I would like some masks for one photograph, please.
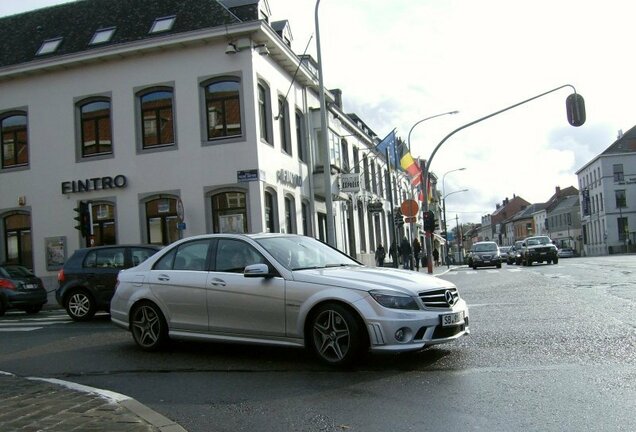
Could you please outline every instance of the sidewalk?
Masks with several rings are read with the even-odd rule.
[[[0,412],[0,432],[67,432],[71,431],[108,432],[187,432],[182,427],[131,398],[119,394],[62,381],[20,377],[0,371],[0,399],[3,408]]]

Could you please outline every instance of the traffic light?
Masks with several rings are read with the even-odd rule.
[[[428,211],[423,214],[424,218],[423,223],[424,231],[428,232],[432,232],[435,230],[436,224],[435,216],[433,212],[434,211]]]
[[[404,224],[404,220],[403,215],[400,209],[398,208],[396,209],[394,209],[394,222],[396,225],[397,226],[401,226]]]
[[[79,206],[73,210],[78,214],[74,218],[78,223],[75,227],[75,229],[79,230],[83,238],[90,235],[91,231],[91,221],[90,208],[89,203],[80,200]]]

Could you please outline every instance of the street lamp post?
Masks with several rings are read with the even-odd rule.
[[[449,257],[448,248],[448,243],[447,226],[445,208],[445,176],[450,173],[458,171],[462,171],[467,168],[463,167],[461,168],[455,169],[445,172],[442,177],[442,196],[444,197],[443,206],[443,212],[445,240],[446,244],[446,258],[447,268],[449,268],[449,264],[448,261]]]
[[[411,152],[411,143],[410,145],[411,138],[411,134],[416,126],[426,121],[440,116],[457,114],[459,111],[456,110],[452,111],[441,113],[421,119],[414,124],[409,131],[407,139],[407,147],[410,154]],[[410,226],[411,244],[413,243],[413,237],[414,223],[412,222]],[[422,178],[422,183],[421,187],[426,189],[427,185],[425,182],[425,177]],[[423,243],[422,247],[429,247]],[[413,196],[413,190],[411,187],[411,192]]]
[[[319,81],[320,112],[321,116],[321,138],[320,147],[322,151],[323,161],[324,188],[325,197],[326,215],[327,243],[334,247],[336,246],[335,237],[335,231],[333,213],[333,206],[331,186],[331,175],[330,152],[328,136],[328,121],[325,97],[325,93],[320,40],[319,19],[318,12],[320,0],[317,0],[315,8],[315,24]]]
[[[446,205],[445,207],[446,199],[447,197],[454,194],[464,192],[466,192],[470,189],[462,189],[464,190],[453,191],[446,195],[443,195],[443,210],[444,226],[446,245],[446,258],[447,268],[451,267],[450,266],[449,263],[448,242],[447,230],[446,217]],[[461,168],[462,171],[465,168]]]

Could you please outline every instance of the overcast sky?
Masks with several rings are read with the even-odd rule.
[[[441,147],[433,159],[432,168],[441,180],[444,173],[460,168],[467,169],[448,174],[444,181],[446,194],[468,188],[469,192],[453,194],[446,203],[449,221],[458,215],[461,222],[478,222],[504,199],[519,195],[531,203],[546,202],[557,187],[578,186],[576,172],[615,141],[619,130],[626,131],[635,125],[636,78],[633,58],[635,2],[628,0],[583,1],[579,0],[535,0],[531,2],[502,0],[321,0],[319,15],[325,86],[342,89],[344,111],[358,114],[381,138],[394,128],[405,141],[413,125],[421,119],[443,112],[459,110],[459,114],[425,121],[412,130],[411,143],[413,156],[427,159],[438,142],[458,127],[496,111],[564,84],[573,84],[586,101],[587,123],[579,128],[568,126],[564,101],[571,91],[563,89],[458,132]],[[309,52],[315,57],[315,0],[268,0],[274,20],[289,20],[294,39],[292,47],[300,55],[312,36]],[[1,0],[0,16],[65,2],[58,0]]]

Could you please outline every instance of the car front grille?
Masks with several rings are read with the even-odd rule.
[[[432,308],[450,308],[451,306],[447,300],[446,296],[446,292],[449,291],[452,296],[452,304],[455,304],[459,299],[459,294],[456,288],[443,288],[430,291],[422,292],[419,293],[419,297],[425,307]]]

